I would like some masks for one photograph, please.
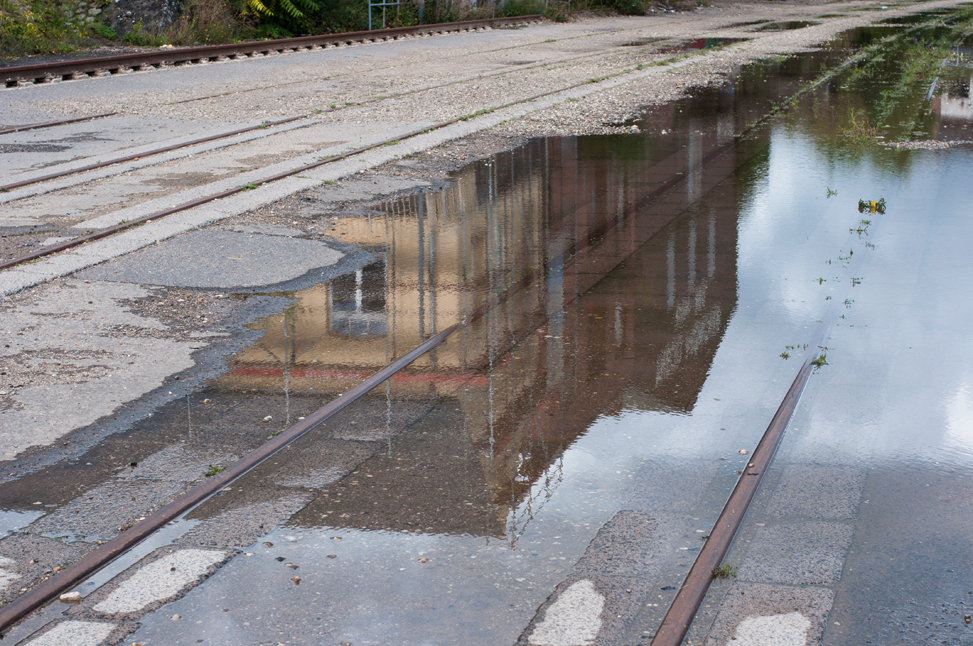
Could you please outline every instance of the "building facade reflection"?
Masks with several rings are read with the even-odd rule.
[[[722,170],[708,177],[707,154],[720,145],[721,127],[694,133],[689,146],[662,146],[644,137],[546,139],[460,171],[446,190],[393,200],[367,216],[337,221],[339,239],[370,249],[376,259],[358,272],[302,292],[294,308],[268,322],[264,338],[240,355],[216,386],[221,389],[280,392],[286,380],[291,395],[335,396],[447,327],[468,317],[479,316],[371,395],[388,399],[388,415],[374,415],[373,426],[389,425],[386,447],[358,469],[369,476],[367,486],[337,482],[294,518],[296,523],[338,525],[511,536],[556,485],[560,456],[598,417],[634,405],[683,414],[691,412],[736,301],[736,211],[732,186],[721,185]],[[397,404],[428,400],[447,432],[391,430]],[[720,197],[713,207],[699,202],[715,188]],[[392,459],[414,465],[423,475],[389,464]]]

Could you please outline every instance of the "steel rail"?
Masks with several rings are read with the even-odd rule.
[[[821,323],[813,337],[801,367],[749,460],[747,468],[740,477],[707,539],[649,646],[678,646],[682,643],[713,580],[713,570],[720,565],[730,546],[766,471],[773,459],[814,368],[814,361],[820,353],[820,344],[838,316],[836,312]]]
[[[268,122],[232,131],[209,136],[140,153],[131,154],[105,161],[90,164],[76,168],[57,172],[0,186],[0,192],[7,192],[14,189],[74,174],[80,173],[159,154],[186,147],[250,132],[307,118],[312,115],[301,115],[276,121]]]
[[[27,125],[8,128],[0,130],[0,135],[32,130],[59,126],[74,123],[82,122],[95,119],[108,117],[117,114],[115,111],[108,113],[98,114],[85,117],[66,119],[48,122]]]
[[[721,564],[740,526],[765,472],[772,462],[790,420],[813,371],[814,363],[820,353],[822,341],[838,319],[838,308],[834,304],[813,334],[802,365],[748,461],[748,465],[739,478],[705,543],[666,613],[649,646],[680,646],[689,630],[714,578],[713,570]],[[835,69],[826,73],[791,97],[792,100],[830,80],[849,66],[864,59],[867,53],[863,52],[851,56]],[[772,113],[760,118],[754,126],[768,122],[777,115]],[[856,268],[863,261],[861,253],[852,261]],[[882,40],[880,44],[886,44],[898,38],[894,36]]]
[[[174,65],[214,59],[275,53],[332,46],[339,46],[398,39],[410,36],[418,36],[458,32],[545,20],[541,15],[529,15],[393,28],[241,43],[201,46],[68,61],[0,68],[0,84],[11,86],[31,82],[46,82],[54,79],[101,72],[113,74],[123,73],[136,67]]]
[[[79,583],[140,543],[170,520],[188,511],[265,461],[363,396],[419,357],[442,342],[462,324],[457,323],[441,332],[355,386],[288,429],[251,452],[221,472],[211,477],[150,514],[145,518],[81,558],[28,592],[0,608],[0,632],[5,630],[67,589]]]
[[[0,608],[0,635],[29,614],[65,591],[77,585],[144,540],[166,523],[200,504],[380,385],[424,354],[441,344],[456,331],[467,327],[507,301],[549,271],[594,244],[615,228],[620,220],[630,216],[687,179],[686,175],[675,175],[614,216],[588,231],[582,239],[575,241],[489,299],[459,322],[452,325],[361,382],[242,458],[224,470],[151,513],[143,519],[34,588]],[[736,137],[731,141],[717,146],[703,157],[702,163],[706,164],[733,147],[741,137]],[[678,151],[656,165],[660,165],[683,151]],[[581,295],[574,294],[568,297],[568,302]]]

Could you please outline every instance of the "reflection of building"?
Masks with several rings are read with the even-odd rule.
[[[943,119],[954,119],[966,121],[973,121],[973,100],[970,96],[970,91],[973,86],[973,76],[967,82],[950,84],[943,89],[942,95],[933,101],[933,112],[937,114]]]
[[[338,277],[331,282],[328,293],[329,331],[345,337],[365,336],[370,337],[384,337],[388,331],[387,322],[384,283],[385,266],[383,261],[370,264],[352,274]]]
[[[599,416],[622,407],[622,397],[673,412],[691,412],[735,302],[736,210],[686,210],[688,203],[709,192],[736,165],[731,163],[710,178],[704,160],[715,144],[715,136],[695,133],[690,146],[661,149],[645,137],[547,139],[460,172],[446,191],[406,197],[386,205],[384,213],[338,221],[340,239],[365,246],[384,258],[357,273],[301,293],[298,305],[268,323],[265,339],[241,355],[216,387],[281,391],[286,373],[291,393],[337,394],[485,304],[482,315],[408,369],[398,373],[378,396],[388,396],[393,415],[396,401],[427,399],[439,412],[437,430],[407,431],[391,440],[395,451],[374,456],[357,471],[370,479],[359,484],[336,483],[294,521],[317,524],[325,513],[331,525],[504,535],[526,505],[538,504],[556,481],[560,454]],[[491,308],[491,298],[501,294],[510,298]],[[718,159],[732,162],[733,152]]]

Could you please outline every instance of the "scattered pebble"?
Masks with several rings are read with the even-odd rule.
[[[76,591],[66,593],[59,595],[59,600],[64,603],[73,604],[81,603],[80,602],[82,598],[80,593]]]

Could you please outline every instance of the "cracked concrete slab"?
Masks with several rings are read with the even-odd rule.
[[[1,459],[11,459],[29,448],[50,445],[72,430],[88,425],[161,385],[166,377],[193,366],[192,354],[203,342],[184,342],[162,337],[167,327],[159,320],[134,314],[125,302],[148,296],[150,290],[137,285],[114,283],[87,283],[72,279],[49,285],[22,296],[6,300],[0,311],[0,332],[5,340],[0,350],[0,365],[6,387],[0,397]]]

